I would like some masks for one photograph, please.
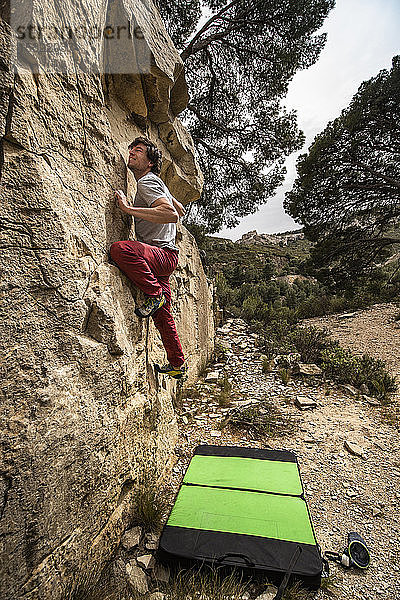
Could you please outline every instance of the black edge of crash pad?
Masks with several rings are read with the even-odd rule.
[[[323,568],[323,564],[318,544],[314,545],[241,534],[176,527],[166,525],[160,540],[159,551],[160,560],[167,562],[171,560],[186,559],[229,566],[242,567],[284,574],[287,570],[296,548],[300,546],[302,551],[292,573],[315,582],[317,588],[320,584],[320,580]]]
[[[289,462],[297,463],[297,458],[295,454],[286,450],[274,450],[255,448],[251,448],[232,446],[198,445],[194,451],[194,455],[227,457],[233,457],[250,458],[262,460]]]

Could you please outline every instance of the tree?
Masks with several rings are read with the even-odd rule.
[[[188,208],[186,221],[205,225],[210,233],[218,231],[223,225],[231,227],[238,223],[238,218],[252,213],[272,195],[285,176],[284,157],[303,146],[304,137],[297,127],[295,114],[282,109],[280,101],[286,94],[289,82],[298,69],[306,68],[315,62],[325,42],[325,34],[314,34],[334,4],[334,0],[221,0],[185,0],[181,3],[158,0],[158,7],[175,44],[180,47],[190,94],[190,101],[182,117],[193,137],[198,153],[200,166],[205,176],[204,191],[199,201]],[[203,26],[194,34],[201,8],[210,15]]]
[[[307,153],[299,157],[297,165],[298,176],[291,191],[286,194],[285,207],[292,217],[303,224],[305,235],[316,244],[312,251],[314,265],[321,275],[336,283],[344,284],[355,280],[360,276],[368,273],[389,254],[393,245],[400,242],[399,220],[400,208],[400,56],[393,58],[392,69],[380,71],[378,75],[363,83],[347,108],[317,136]]]
[[[264,281],[269,282],[274,275],[275,273],[275,266],[273,262],[270,258],[266,257],[264,265],[263,267],[262,274]]]

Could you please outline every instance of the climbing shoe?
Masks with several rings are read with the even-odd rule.
[[[370,554],[365,542],[359,534],[355,532],[349,532],[348,537],[347,546],[342,553],[332,552],[329,551],[325,552],[325,556],[328,560],[332,560],[346,567],[357,567],[361,569],[366,569],[370,563]]]
[[[159,296],[146,296],[146,300],[142,306],[136,308],[134,312],[140,318],[146,318],[151,316],[160,308],[165,304],[166,300],[164,294],[160,294]]]
[[[155,364],[155,371],[162,374],[165,374],[175,379],[183,379],[186,375],[187,369],[185,365],[181,365],[179,368],[175,368],[168,363],[161,367],[157,364]]]

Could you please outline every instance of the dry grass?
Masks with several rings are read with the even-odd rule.
[[[232,400],[232,385],[226,375],[218,382],[219,391],[214,394],[214,398],[218,403],[220,407],[227,407],[231,404]]]
[[[282,368],[278,370],[278,375],[284,385],[287,385],[291,378],[291,372],[290,368]]]
[[[156,474],[152,469],[143,473],[133,498],[135,511],[133,524],[142,526],[146,532],[155,532],[160,531],[167,508],[167,500],[162,493],[160,488],[157,483],[157,478]]]
[[[276,406],[267,399],[259,403],[247,405],[243,407],[237,407],[230,411],[224,421],[222,422],[221,427],[230,426],[236,429],[245,430],[256,439],[266,436],[273,436],[287,434],[293,432],[296,428],[296,424]]]
[[[233,570],[228,576],[223,571],[213,568],[204,567],[199,570],[181,571],[172,578],[166,587],[162,590],[166,597],[166,600],[187,600],[191,598],[219,600],[236,599],[240,599],[247,590],[249,584],[244,582],[240,575]]]

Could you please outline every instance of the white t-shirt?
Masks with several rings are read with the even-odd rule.
[[[176,230],[176,223],[159,224],[144,220],[143,218],[134,217],[135,229],[138,241],[163,248],[168,248],[174,250],[179,250],[175,244]],[[137,190],[134,202],[134,207],[149,208],[158,198],[165,197],[169,203],[173,206],[172,198],[173,198],[164,182],[153,172],[149,172],[137,181]]]

